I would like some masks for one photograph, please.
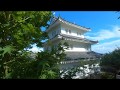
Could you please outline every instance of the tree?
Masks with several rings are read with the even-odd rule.
[[[120,48],[116,49],[113,51],[113,52],[105,54],[103,58],[101,60],[100,65],[102,69],[101,68],[102,71],[114,74],[114,79],[116,75],[120,69]]]
[[[50,52],[38,52],[35,58],[30,58],[28,49],[33,47],[31,46],[35,43],[38,47],[42,47],[43,43],[42,40],[44,40],[48,38],[47,33],[41,30],[42,27],[44,27],[48,28],[49,26],[48,22],[50,19],[52,15],[52,12],[44,11],[1,11],[0,14],[0,72],[0,78],[56,78],[58,70],[56,67],[57,65],[56,63],[63,59],[62,55],[65,53],[60,53],[59,51],[63,51],[63,49],[60,44],[57,50],[58,50],[58,52],[57,53],[54,49]],[[56,55],[61,55],[59,56]]]

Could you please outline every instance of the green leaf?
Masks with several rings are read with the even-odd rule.
[[[46,79],[48,77],[44,74],[40,76],[40,79]]]
[[[23,14],[23,12],[19,11],[18,10],[17,14]]]
[[[3,48],[0,48],[0,51],[3,51],[2,55],[4,58],[4,54],[8,53],[11,54],[11,52],[15,50],[13,46],[8,45]]]
[[[56,73],[54,71],[50,70],[48,71],[48,75],[50,75],[52,77],[54,77]]]

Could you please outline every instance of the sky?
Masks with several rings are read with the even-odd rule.
[[[90,31],[85,34],[84,33],[85,37],[86,38],[92,40],[98,40],[99,42],[98,44],[92,45],[92,50],[99,53],[107,53],[111,52],[117,48],[120,47],[120,19],[117,18],[120,16],[120,13],[116,11],[54,11],[54,15],[58,17],[59,16],[63,18],[68,21],[78,24],[78,25],[86,27],[91,29],[91,31]],[[39,51],[38,48],[34,46],[31,50],[35,52]],[[39,49],[42,50],[42,49],[43,48]]]

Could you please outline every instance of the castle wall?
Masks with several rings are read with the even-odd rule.
[[[61,32],[60,29],[61,31],[61,26],[59,25],[54,27],[48,32],[49,39],[53,38],[54,37]]]
[[[67,42],[69,45],[69,49],[65,50],[70,52],[73,51],[77,51],[75,52],[79,51],[78,52],[90,51],[91,49],[91,45],[86,43],[78,42],[72,41],[66,40],[68,41],[64,40],[63,42]]]
[[[72,35],[70,36],[75,36],[79,37],[84,38],[84,34],[83,36],[84,32],[82,30],[70,27],[71,26],[61,25],[61,33],[63,34]],[[70,31],[72,33],[69,33],[69,29]]]

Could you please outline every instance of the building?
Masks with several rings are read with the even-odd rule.
[[[57,46],[60,42],[62,43],[67,42],[69,45],[69,49],[68,49],[64,52],[67,54],[66,59],[67,60],[62,63],[66,65],[62,67],[71,67],[73,64],[74,61],[74,65],[77,65],[78,60],[82,59],[80,58],[85,58],[90,59],[91,57],[91,59],[99,57],[99,54],[96,53],[91,50],[91,45],[98,43],[98,41],[94,41],[86,39],[84,35],[86,32],[90,31],[90,28],[83,27],[74,23],[72,23],[63,19],[64,18],[58,17],[53,17],[51,20],[51,21],[50,25],[46,31],[48,33],[49,39],[52,43],[54,47],[58,47]],[[46,43],[44,45],[44,50],[51,50],[51,46]]]

